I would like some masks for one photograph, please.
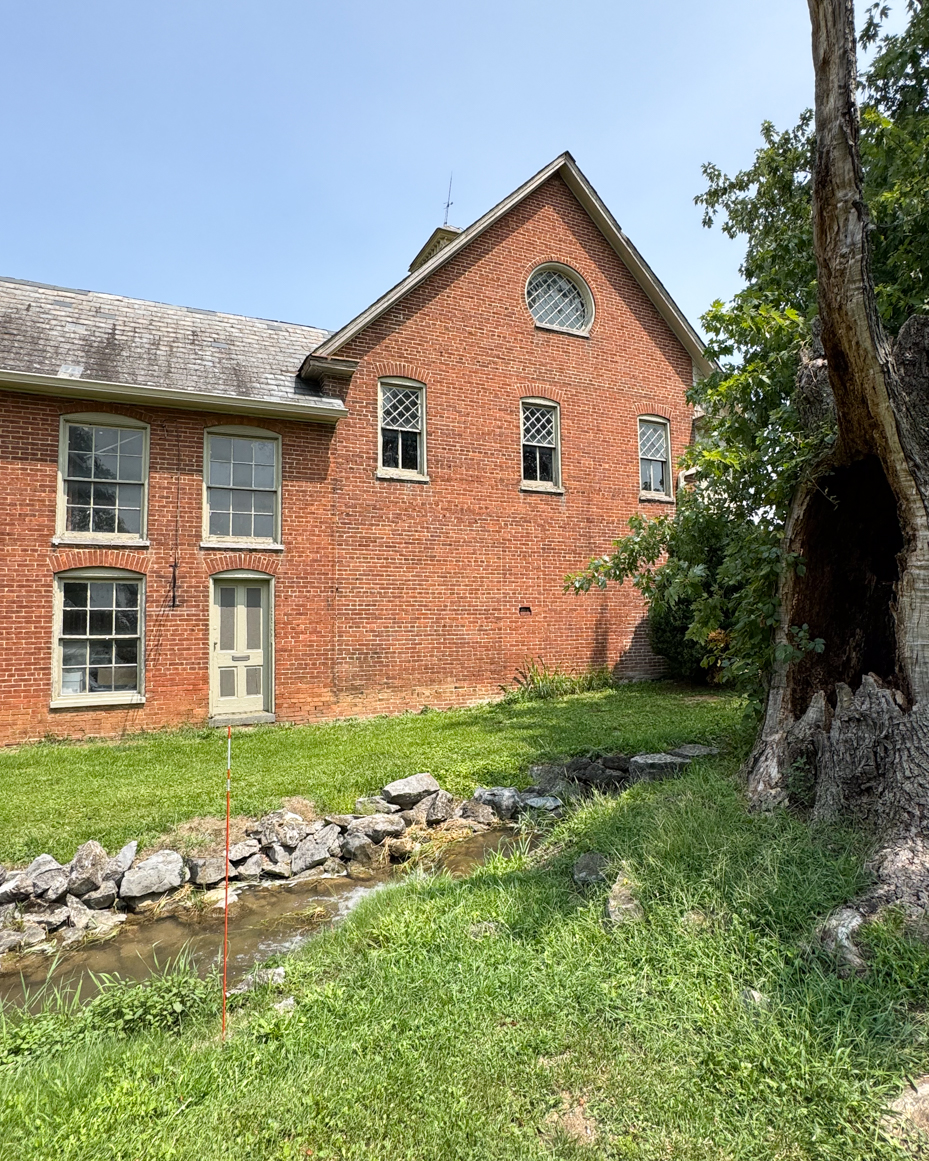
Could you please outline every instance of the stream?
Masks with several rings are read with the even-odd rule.
[[[79,987],[83,998],[90,998],[98,989],[93,976],[109,975],[142,981],[182,955],[188,957],[201,977],[221,962],[224,918],[222,907],[201,911],[191,910],[155,918],[130,915],[114,937],[99,943],[90,942],[53,958],[40,954],[18,958],[15,969],[0,973],[0,1001],[20,1005],[46,985],[73,991]],[[237,902],[229,907],[228,985],[232,986],[261,961],[298,948],[321,929],[341,920],[364,898],[395,877],[389,872],[362,883],[346,878],[314,879],[243,888],[236,886]],[[513,847],[517,840],[511,830],[481,832],[446,847],[437,859],[437,868],[459,877],[470,872],[491,853]]]

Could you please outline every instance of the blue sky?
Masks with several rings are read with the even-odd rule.
[[[563,150],[568,149],[693,323],[714,297],[726,297],[738,287],[739,245],[703,228],[692,197],[703,188],[700,164],[710,160],[731,171],[749,163],[763,118],[787,127],[812,100],[808,15],[805,0],[676,0],[647,4],[616,0],[472,0],[468,2],[341,0],[81,0],[0,1],[0,136],[5,173],[0,204],[0,273],[33,280],[336,328],[395,283],[442,216],[450,171],[454,176],[450,222],[464,227]]]

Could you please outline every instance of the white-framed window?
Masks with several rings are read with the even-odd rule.
[[[379,448],[378,475],[383,478],[401,478],[426,480],[426,394],[424,384],[408,379],[392,378],[379,381]]]
[[[145,579],[140,574],[113,568],[83,568],[57,574],[55,578],[53,708],[69,706],[119,704],[138,704],[144,701],[144,637]]]
[[[640,470],[640,490],[643,495],[664,496],[671,497],[670,467],[670,442],[668,421],[660,417],[644,416],[638,418],[639,458]]]
[[[522,486],[534,490],[549,490],[560,489],[560,420],[558,404],[548,400],[531,398],[521,400]]]
[[[279,436],[263,429],[231,425],[208,429],[205,433],[204,504],[203,542],[211,545],[258,544],[265,547],[280,544],[281,441]]]
[[[569,333],[588,335],[594,319],[594,302],[589,287],[577,271],[560,263],[547,263],[536,268],[530,275],[526,285],[526,302],[537,327]]]
[[[105,413],[80,413],[61,417],[59,444],[59,493],[56,540],[60,542],[114,542],[138,544],[146,537],[149,446],[148,424],[126,417]]]

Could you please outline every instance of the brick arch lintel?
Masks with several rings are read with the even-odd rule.
[[[276,576],[280,570],[281,562],[280,558],[269,554],[246,552],[237,552],[202,558],[202,565],[206,573],[211,576],[219,573],[238,570],[249,570],[266,574],[270,576]]]
[[[67,570],[79,568],[116,568],[147,575],[149,568],[149,558],[143,554],[118,549],[114,547],[109,549],[80,549],[61,551],[51,554],[48,559],[50,570],[56,574]]]
[[[544,383],[521,383],[516,385],[516,391],[519,399],[533,398],[547,399],[560,404],[564,401],[565,393],[564,389],[560,384],[546,382]]]
[[[382,378],[397,377],[410,379],[427,385],[428,377],[425,369],[407,361],[375,361],[370,364],[370,372],[378,379]]]

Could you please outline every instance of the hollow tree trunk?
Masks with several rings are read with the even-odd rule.
[[[797,489],[785,529],[787,549],[806,558],[805,575],[785,574],[781,583],[782,643],[790,639],[790,626],[808,626],[810,638],[823,637],[826,651],[774,669],[763,728],[748,764],[748,792],[757,806],[784,802],[813,773],[813,817],[824,820],[851,820],[871,827],[879,840],[874,885],[862,905],[866,910],[894,901],[919,910],[929,909],[929,415],[929,318],[915,316],[903,326],[893,349],[877,314],[868,256],[868,217],[862,194],[856,100],[856,52],[853,0],[810,0],[816,82],[816,152],[813,193],[814,240],[818,270],[823,359],[811,358],[802,368],[799,387],[834,404],[838,428],[835,450]]]

